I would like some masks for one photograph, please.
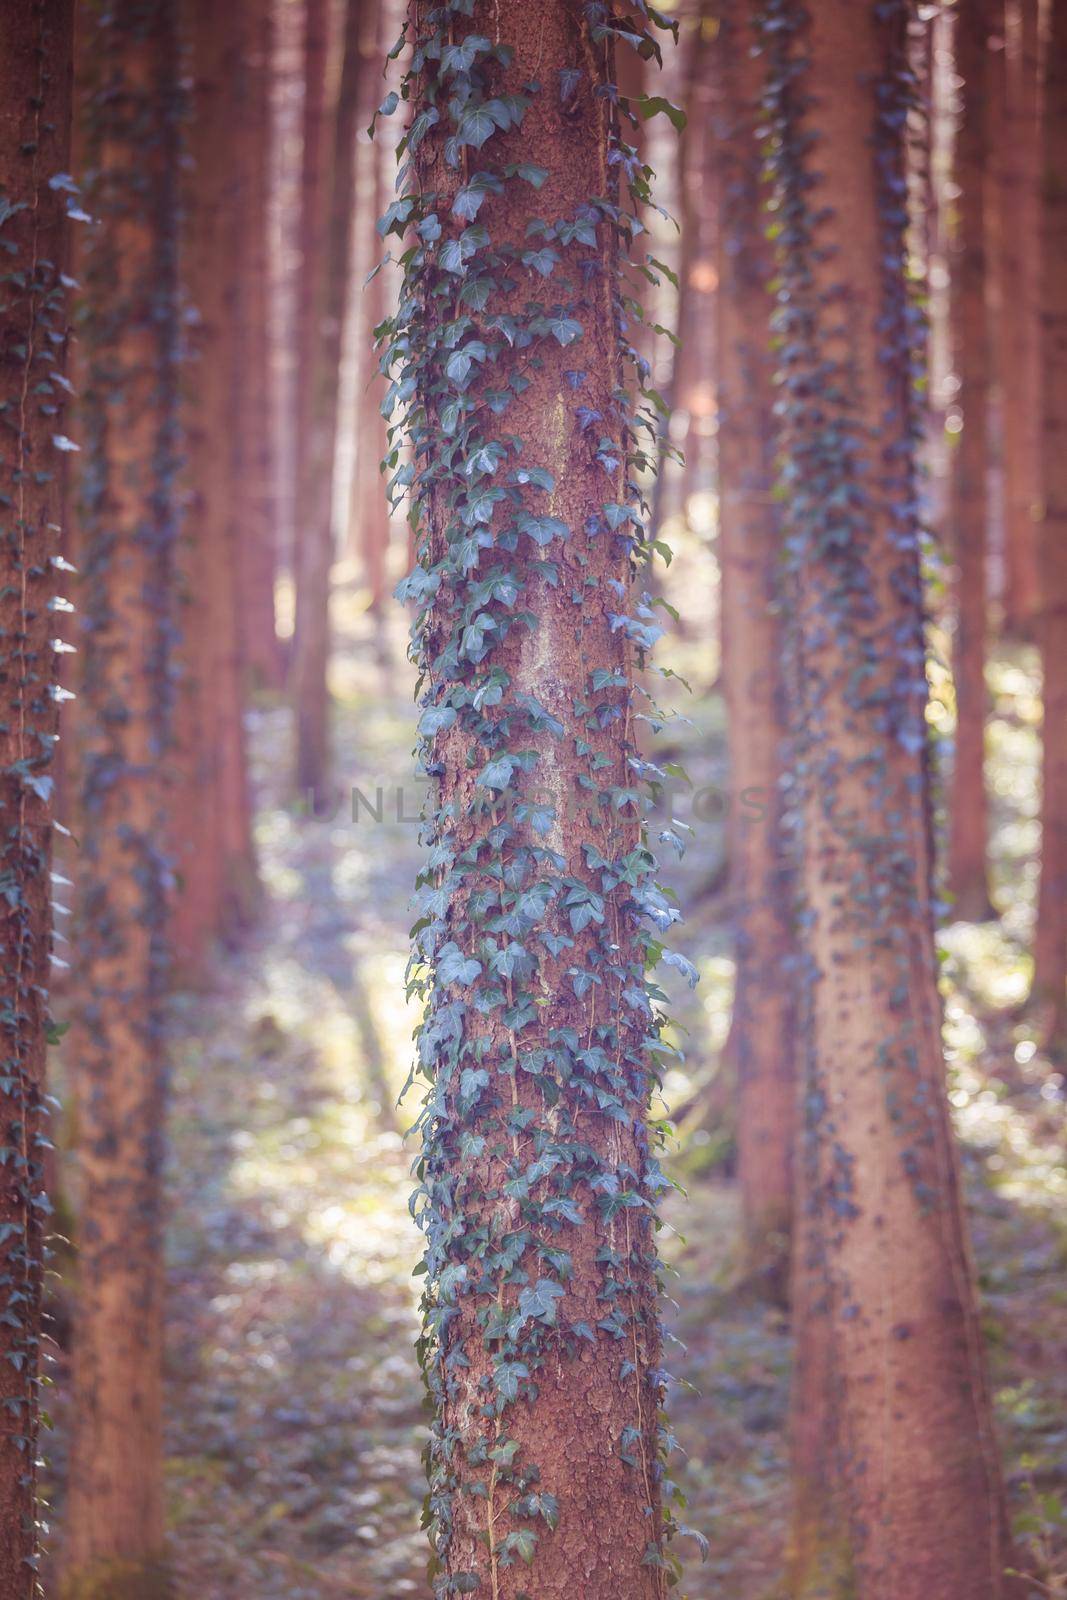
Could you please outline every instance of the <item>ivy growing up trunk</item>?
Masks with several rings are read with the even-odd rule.
[[[660,1178],[645,1118],[663,1047],[646,972],[675,913],[656,885],[642,823],[641,782],[655,773],[639,756],[634,670],[661,630],[632,582],[646,549],[635,473],[645,465],[635,394],[626,386],[627,328],[635,316],[621,274],[649,177],[624,135],[626,111],[612,86],[615,44],[657,58],[656,15],[640,0],[621,22],[607,5],[566,0],[458,0],[411,6],[406,32],[413,53],[404,91],[413,115],[402,146],[400,195],[379,226],[403,240],[401,303],[384,336],[395,494],[410,493],[420,557],[401,594],[420,606],[414,649],[421,672],[421,759],[433,783],[412,982],[427,1003],[418,1054],[430,1087],[420,1120],[424,1140],[415,1205],[427,1239],[421,1356],[434,1409],[427,1507],[436,1595],[647,1600],[665,1593],[672,1566],[665,1540],[661,1361],[653,1219]]]
[[[70,447],[63,429],[68,298],[63,273],[66,243],[73,16],[70,0],[12,0],[0,26],[0,909],[0,1172],[0,1597],[25,1600],[39,1593],[37,1499],[42,1276],[48,1208],[43,1160],[46,1147],[45,1073],[52,924],[50,879],[53,781],[50,771],[57,730],[57,692],[53,641],[58,629],[60,546],[64,452]]]

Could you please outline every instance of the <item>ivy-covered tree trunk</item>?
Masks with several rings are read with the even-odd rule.
[[[984,770],[987,695],[985,682],[989,448],[990,333],[987,300],[987,121],[989,0],[962,0],[957,9],[954,39],[957,72],[963,80],[955,156],[955,177],[960,190],[951,276],[951,312],[953,355],[964,425],[954,444],[950,507],[950,546],[955,573],[955,636],[952,661],[957,721],[949,803],[948,880],[957,916],[978,920],[990,915],[986,868],[988,817]]]
[[[735,993],[728,1048],[736,1067],[738,1168],[748,1268],[784,1277],[792,1210],[792,1153],[794,1141],[797,959],[792,929],[793,891],[783,830],[783,763],[787,728],[781,612],[781,515],[775,496],[773,359],[770,350],[772,256],[767,243],[757,130],[761,117],[762,76],[745,7],[735,6],[720,18],[718,53],[717,186],[722,202],[717,254],[718,450],[723,659],[730,761],[729,863],[731,912],[735,941]]]
[[[71,1070],[77,1110],[80,1222],[65,1585],[72,1598],[155,1595],[163,1560],[161,1173],[164,1101],[162,1010],[165,975],[165,770],[171,722],[176,384],[177,41],[173,0],[141,0],[118,8],[94,10],[86,20],[85,47],[94,78],[86,106],[86,161],[93,178],[87,204],[96,219],[84,253],[85,317],[81,526],[80,841]]]
[[[257,469],[243,476],[258,441],[242,437],[238,422],[249,417],[248,385],[257,370],[255,360],[246,368],[245,355],[258,330],[250,327],[248,257],[246,229],[256,214],[246,147],[240,136],[241,103],[233,91],[241,78],[253,7],[240,0],[219,8],[212,0],[188,0],[185,13],[191,71],[188,178],[183,211],[183,279],[194,316],[181,389],[191,507],[181,548],[180,678],[178,712],[178,752],[173,835],[178,888],[174,924],[175,955],[188,975],[199,973],[213,938],[232,933],[248,920],[257,890],[243,717],[243,665],[240,641],[238,566],[241,539],[257,521],[249,502],[260,486]]]
[[[793,0],[772,0],[764,11],[767,107],[778,202],[780,404],[791,636],[791,719],[801,841],[803,996],[812,1034],[805,1050],[795,1249],[794,1512],[789,1591],[804,1600],[927,1600],[932,1595],[991,1600],[1008,1592],[1004,1507],[945,1092],[931,902],[931,833],[924,717],[926,698],[915,454],[919,431],[911,358],[919,327],[906,288],[904,135],[909,94],[905,3],[857,8],[848,0],[825,0],[808,11]]]
[[[329,515],[330,489],[323,481],[323,472],[332,476],[332,455],[328,465],[316,443],[322,428],[319,399],[325,372],[321,356],[324,327],[330,124],[327,113],[327,87],[329,44],[329,8],[325,0],[305,0],[303,144],[300,195],[300,272],[297,313],[297,497],[294,533],[293,572],[295,595],[292,684],[295,724],[295,783],[298,796],[320,796],[326,783],[329,760],[329,698],[327,682],[330,574],[332,563],[332,541]]]
[[[1067,745],[1063,731],[1067,726],[1067,272],[1064,264],[1067,259],[1067,3],[1054,0],[1048,44],[1043,113],[1041,271],[1041,322],[1043,337],[1043,516],[1039,530],[1040,592],[1039,633],[1042,650],[1044,723],[1041,818],[1041,870],[1035,941],[1034,995],[1042,1010],[1041,1025],[1046,1041],[1061,1054],[1067,1052]]]
[[[0,1138],[4,1178],[0,1192],[0,1600],[27,1600],[38,1593],[37,1479],[40,1383],[41,1294],[48,1206],[44,1166],[46,1143],[45,1070],[52,929],[50,871],[53,780],[49,770],[56,738],[57,710],[54,652],[61,525],[66,294],[61,279],[66,253],[66,194],[60,176],[68,171],[71,106],[72,0],[17,0],[6,8],[0,32],[0,881],[3,890],[0,929]]]
[[[1040,500],[1040,387],[1039,236],[1039,0],[1003,0],[1005,100],[1004,134],[999,154],[1001,232],[1000,284],[1001,364],[998,374],[1002,428],[1005,572],[1004,577],[1004,622],[1015,632],[1028,632],[1038,605],[1037,528]]]
[[[395,380],[385,406],[403,408],[415,468],[400,468],[399,488],[412,482],[420,561],[400,592],[422,604],[416,650],[422,667],[424,763],[434,781],[415,980],[428,999],[419,1056],[431,1085],[422,1116],[419,1210],[427,1241],[422,1359],[436,1414],[427,1454],[436,1595],[647,1600],[667,1594],[659,1454],[661,1382],[652,1206],[659,1182],[645,1117],[659,1043],[643,972],[672,913],[648,877],[654,866],[641,834],[632,660],[659,631],[629,591],[641,520],[629,478],[634,459],[632,397],[624,390],[617,260],[631,226],[619,182],[644,190],[645,171],[619,139],[610,91],[615,29],[606,6],[563,0],[475,0],[473,7],[412,4],[408,183],[383,224],[410,241],[398,314],[386,339]]]

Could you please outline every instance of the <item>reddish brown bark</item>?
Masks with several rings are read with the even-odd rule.
[[[1044,722],[1041,811],[1042,839],[1035,947],[1034,997],[1042,1011],[1042,1028],[1047,1042],[1061,1054],[1067,1047],[1067,738],[1063,735],[1067,724],[1067,270],[1067,18],[1067,3],[1054,0],[1048,46],[1043,115],[1044,144],[1041,163],[1042,230],[1041,309],[1043,372],[1042,443],[1043,511],[1038,540],[1040,583],[1039,636],[1042,648]]]
[[[984,769],[987,692],[986,688],[989,395],[991,371],[990,331],[987,300],[987,201],[989,157],[987,127],[989,0],[961,0],[956,19],[955,55],[958,74],[963,80],[954,170],[960,191],[952,271],[951,311],[954,356],[964,426],[955,443],[950,508],[950,545],[955,574],[955,635],[952,664],[957,708],[955,751],[949,797],[948,879],[956,916],[978,920],[990,914],[986,867],[988,816]]]
[[[299,797],[320,795],[325,784],[329,757],[329,696],[327,683],[330,573],[332,562],[332,533],[329,514],[332,484],[332,452],[325,451],[319,387],[329,378],[323,362],[327,233],[330,175],[330,126],[327,102],[329,10],[326,0],[305,0],[303,145],[300,198],[300,273],[297,314],[297,490],[294,543],[295,620],[292,665],[292,689],[295,725],[295,787]]]
[[[534,876],[606,892],[603,931],[557,908],[545,914],[545,934],[567,933],[567,949],[536,946],[536,1018],[507,1029],[499,1013],[467,1007],[462,1025],[468,1059],[482,1063],[492,1086],[465,1110],[461,1083],[438,1061],[442,1130],[427,1152],[427,1181],[439,1186],[458,1227],[444,1254],[450,1268],[469,1276],[470,1292],[449,1296],[441,1282],[440,1412],[430,1469],[456,1488],[440,1558],[449,1577],[495,1600],[536,1594],[539,1600],[652,1600],[666,1594],[665,1571],[655,1558],[662,1531],[656,1464],[657,1344],[648,1211],[599,1205],[591,1178],[604,1164],[604,1183],[630,1185],[647,1160],[640,1025],[622,998],[618,974],[642,960],[627,888],[591,870],[599,854],[616,863],[640,842],[632,806],[600,807],[592,791],[629,784],[628,759],[636,753],[630,712],[631,648],[609,615],[626,606],[627,562],[623,541],[588,531],[602,520],[603,501],[625,499],[624,468],[595,463],[596,433],[581,428],[580,406],[610,419],[621,366],[612,298],[617,245],[610,228],[600,223],[595,246],[564,244],[551,280],[515,268],[515,289],[494,295],[494,307],[524,317],[528,304],[577,297],[581,332],[571,343],[539,335],[531,362],[502,345],[491,383],[523,372],[529,381],[486,434],[522,442],[516,465],[550,471],[552,484],[531,502],[570,530],[544,550],[525,534],[513,554],[486,551],[477,577],[513,577],[535,626],[512,628],[469,673],[471,686],[500,672],[509,716],[531,695],[563,731],[520,724],[516,742],[536,753],[536,769],[516,795],[550,805],[541,830],[520,818],[505,849],[513,872],[533,849],[558,853],[557,866],[542,857]],[[479,213],[497,249],[523,251],[533,218],[572,219],[592,196],[614,192],[608,157],[610,100],[594,92],[610,72],[603,47],[591,41],[582,10],[566,0],[543,0],[532,28],[527,0],[475,0],[469,29],[514,48],[514,60],[498,74],[501,95],[538,81],[520,129],[500,133],[477,152],[478,169],[501,174],[509,162],[534,163],[548,174],[538,191],[520,179],[487,196]],[[497,896],[491,871],[498,803],[481,805],[478,773],[494,747],[457,723],[434,742],[441,838],[453,860],[480,862],[454,891],[448,922],[462,940],[473,894]],[[557,1307],[530,1368],[537,1386],[493,1417],[500,1339],[485,1332],[492,1305],[514,1314],[520,1287],[548,1271],[538,1250],[553,1236],[567,1256]],[[537,1085],[534,1053],[561,1029],[604,1046],[616,1063],[629,1062],[619,1117],[604,1112],[562,1071],[550,1098]],[[418,145],[418,188],[435,192],[447,239],[462,231],[449,204],[465,175],[444,161],[445,121]],[[426,633],[430,662],[453,633],[460,607],[454,573],[435,598]],[[556,1138],[565,1150],[536,1184],[528,1212],[503,1186]],[[484,1236],[521,1249],[518,1271],[484,1289],[478,1240]],[[424,562],[444,560],[450,510],[443,488],[427,505]],[[557,1234],[536,1219],[549,1194],[569,1194],[560,1175],[573,1171],[572,1216]],[[515,1482],[526,1474],[559,1513],[532,1525]],[[442,299],[425,290],[426,333],[452,316],[463,278]],[[611,966],[589,993],[570,978],[598,963],[601,938],[611,938]],[[536,1536],[531,1566],[515,1558],[510,1539]],[[616,1263],[627,1288],[615,1303],[605,1261]],[[485,1136],[479,1154],[467,1151],[460,1132]],[[421,2],[410,9],[416,28],[431,9]],[[541,567],[546,555],[558,569],[558,584]],[[616,686],[596,691],[598,669]],[[623,1335],[612,1336],[612,1305]]]
[[[50,880],[52,807],[49,769],[56,733],[54,634],[63,497],[62,450],[53,442],[63,432],[63,373],[67,309],[60,274],[66,263],[65,194],[48,180],[69,168],[73,10],[69,0],[18,0],[6,9],[0,33],[0,456],[0,879],[4,886],[0,927],[0,1141],[4,1148],[0,1218],[0,1598],[27,1600],[38,1594],[37,1486],[42,1282],[47,1201],[43,1155],[46,1136],[45,1065],[52,928]]]
[[[247,41],[239,63],[239,142],[247,192],[240,267],[243,290],[237,309],[244,323],[244,352],[238,388],[240,422],[236,431],[243,455],[241,478],[244,487],[238,531],[240,645],[245,683],[255,687],[280,688],[282,680],[282,658],[275,625],[275,585],[277,558],[273,449],[275,391],[270,342],[271,302],[271,267],[268,236],[269,185],[272,166],[273,8],[267,0],[249,10]]]
[[[794,1507],[789,1588],[804,1600],[928,1600],[931,1595],[991,1600],[1008,1593],[1005,1515],[945,1091],[931,900],[931,840],[924,718],[926,699],[914,453],[916,436],[905,279],[901,81],[908,7],[857,8],[848,0],[826,0],[804,12],[786,0],[773,13],[785,25],[765,34],[778,151],[782,423],[795,674],[789,676],[801,847],[803,997],[807,1018],[794,1284],[797,1349],[793,1397]]]
[[[65,1592],[74,1597],[142,1595],[160,1582],[163,1565],[161,1172],[164,1082],[161,1010],[164,977],[166,764],[170,722],[177,338],[176,228],[178,42],[171,0],[144,0],[143,5],[94,13],[85,33],[95,78],[86,107],[86,157],[94,177],[88,202],[98,219],[85,250],[85,467],[81,488],[81,834],[75,950],[76,1017],[69,1058],[77,1111],[80,1228]]]
[[[1004,135],[997,148],[1001,231],[1000,275],[1000,362],[998,376],[1002,430],[1004,544],[1004,613],[1006,625],[1015,632],[1027,632],[1038,607],[1037,524],[1040,502],[1040,424],[1041,406],[1039,192],[1039,95],[1038,0],[1005,0],[1002,17],[1004,44]]]
[[[256,884],[244,734],[238,574],[239,527],[246,510],[246,441],[233,419],[244,417],[249,404],[244,357],[249,330],[244,301],[249,172],[236,124],[240,106],[232,87],[240,82],[242,53],[249,43],[250,8],[240,2],[221,10],[206,0],[191,0],[187,13],[191,47],[192,88],[189,138],[191,173],[185,206],[184,272],[188,295],[196,313],[190,360],[182,377],[190,501],[181,551],[182,605],[179,618],[181,675],[179,688],[177,769],[173,837],[178,888],[174,924],[174,954],[189,977],[200,972],[213,937],[231,934],[248,920]]]
[[[775,494],[773,359],[770,350],[772,256],[765,239],[765,198],[757,167],[762,68],[744,19],[724,18],[718,40],[717,190],[722,198],[717,260],[719,544],[722,579],[723,662],[730,757],[729,867],[730,901],[735,940],[735,994],[728,1049],[736,1065],[738,1166],[748,1267],[784,1277],[792,1208],[792,1151],[794,1139],[797,954],[792,933],[793,895],[783,828],[783,765],[787,726],[781,605],[781,520]]]

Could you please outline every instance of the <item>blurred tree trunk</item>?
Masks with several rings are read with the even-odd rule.
[[[281,651],[275,625],[275,589],[277,542],[273,449],[275,390],[270,344],[271,272],[268,232],[269,187],[272,168],[273,6],[270,0],[260,0],[250,10],[247,43],[240,65],[241,118],[237,136],[248,189],[246,220],[241,232],[243,294],[238,305],[246,328],[245,353],[238,391],[241,421],[237,433],[244,455],[242,508],[238,532],[239,585],[238,612],[241,628],[241,651],[245,680],[252,687],[280,688],[282,681]]]
[[[735,996],[727,1051],[736,1063],[738,1164],[748,1269],[766,1270],[784,1293],[792,1208],[792,1151],[794,1140],[797,959],[792,931],[793,893],[783,826],[784,745],[787,735],[783,638],[780,618],[781,518],[776,499],[773,367],[770,345],[772,255],[765,239],[766,218],[757,133],[761,114],[762,64],[753,54],[753,38],[744,15],[724,14],[716,47],[719,99],[714,184],[722,199],[717,244],[718,456],[723,655],[730,763],[729,849],[730,900],[735,942]]]
[[[423,880],[437,907],[420,942],[436,973],[420,1047],[431,1080],[422,1165],[427,1237],[424,1366],[437,1411],[429,1451],[433,1539],[448,1592],[546,1600],[656,1600],[667,1592],[657,1461],[658,1339],[646,1110],[650,1078],[639,908],[648,865],[632,800],[632,620],[626,618],[630,540],[611,535],[628,500],[624,445],[602,446],[603,436],[628,437],[614,299],[618,238],[608,221],[594,221],[595,238],[567,238],[575,216],[590,223],[590,196],[611,199],[619,174],[612,150],[611,51],[570,0],[542,0],[533,27],[527,0],[475,0],[471,18],[473,99],[429,128],[414,152],[414,192],[433,195],[425,266],[412,266],[394,342],[397,376],[412,375],[414,418],[427,418],[415,495],[422,511],[420,560],[407,591],[432,601],[419,629],[427,680],[424,756],[435,781],[437,866]],[[431,103],[425,85],[451,35],[432,37],[435,13],[416,0],[409,13],[418,38],[430,34],[426,75],[416,82],[415,117]],[[526,88],[521,127],[479,128],[450,166],[446,153],[461,117],[510,119]],[[563,225],[546,261],[518,265],[536,218]],[[478,310],[458,342],[441,338],[469,304]],[[479,199],[467,181],[484,172],[489,186]],[[515,53],[498,65],[496,42]]]
[[[77,1107],[81,1218],[66,1553],[65,1591],[73,1596],[144,1594],[163,1581],[161,1172],[164,1107],[162,1011],[165,976],[165,771],[171,726],[178,326],[176,251],[179,54],[173,0],[140,0],[138,5],[94,11],[84,33],[94,86],[87,103],[86,158],[92,180],[87,204],[96,219],[85,247],[85,438],[81,496],[82,555],[81,804],[72,1078]]]
[[[52,925],[50,881],[53,779],[49,772],[57,731],[55,635],[61,524],[64,510],[63,411],[67,308],[61,274],[67,264],[66,194],[48,180],[69,170],[73,12],[71,0],[12,0],[0,29],[0,674],[0,877],[3,882],[0,996],[0,1141],[4,1148],[4,1180],[0,1205],[0,1600],[24,1600],[33,1593],[39,1556],[37,1484],[41,1367],[41,1304],[47,1210],[45,1076]]]
[[[324,449],[325,418],[322,409],[326,378],[323,351],[326,316],[326,264],[333,230],[328,224],[330,173],[330,123],[327,104],[329,41],[329,0],[305,0],[305,56],[300,238],[301,260],[297,315],[297,499],[294,538],[295,619],[292,668],[292,687],[295,721],[295,785],[298,796],[322,794],[329,762],[329,699],[327,681],[329,642],[329,598],[332,540],[329,511],[332,482],[332,457]]]
[[[359,109],[357,124],[361,203],[366,200],[366,224],[358,229],[355,311],[358,347],[355,459],[351,483],[347,538],[348,549],[359,559],[369,607],[379,636],[379,651],[384,647],[382,624],[388,584],[387,567],[390,532],[389,510],[380,466],[387,449],[386,430],[380,407],[384,391],[374,347],[374,330],[386,317],[386,271],[380,269],[368,280],[384,253],[374,223],[386,210],[390,185],[387,170],[392,158],[381,129],[374,140],[364,135],[385,92],[381,63],[392,41],[383,45],[381,16],[377,6],[363,5],[360,35]]]
[[[1038,605],[1037,539],[1036,521],[1040,499],[1040,370],[1039,125],[1038,0],[1005,0],[1003,7],[1005,117],[999,149],[1000,265],[1000,384],[1002,431],[1004,538],[1004,622],[1015,634],[1029,631]]]
[[[243,719],[244,697],[239,611],[243,601],[238,579],[243,529],[260,529],[252,501],[261,486],[252,457],[261,441],[250,442],[236,418],[251,426],[249,382],[261,375],[254,356],[248,366],[251,317],[258,302],[247,247],[249,215],[258,213],[253,173],[239,125],[246,109],[244,57],[255,41],[248,0],[235,0],[222,10],[210,0],[188,0],[186,11],[191,49],[192,86],[189,143],[192,169],[184,209],[184,275],[195,318],[191,341],[193,358],[182,373],[191,514],[179,554],[184,602],[180,619],[179,757],[173,833],[179,884],[174,927],[175,955],[190,976],[201,972],[213,937],[233,934],[248,922],[255,901],[256,881]]]
[[[1053,0],[1044,92],[1041,174],[1042,219],[1041,316],[1043,365],[1042,459],[1043,473],[1043,516],[1039,528],[1040,610],[1038,620],[1044,672],[1043,702],[1044,724],[1041,815],[1042,835],[1035,949],[1034,995],[1043,1011],[1041,1021],[1044,1038],[1062,1056],[1067,1049],[1067,602],[1067,0]]]
[[[914,385],[915,323],[905,273],[908,4],[856,8],[850,0],[827,0],[807,12],[792,0],[775,0],[766,15],[767,93],[778,215],[780,405],[791,643],[798,667],[788,675],[801,849],[803,1000],[812,1021],[806,1052],[793,1271],[797,1349],[793,1397],[794,1507],[789,1592],[806,1600],[928,1600],[931,1595],[990,1600],[1008,1593],[1005,1514],[945,1090],[931,897],[931,831],[924,715],[926,696],[915,455],[920,430]]]
[[[948,880],[957,916],[976,921],[990,915],[986,867],[988,815],[984,770],[986,707],[987,568],[989,460],[990,329],[987,299],[987,196],[990,153],[987,141],[989,0],[959,0],[955,31],[956,72],[963,80],[955,157],[955,177],[959,189],[957,227],[952,263],[951,311],[955,367],[964,425],[955,442],[950,508],[951,554],[955,570],[956,628],[952,665],[957,709],[955,749],[949,798]]]

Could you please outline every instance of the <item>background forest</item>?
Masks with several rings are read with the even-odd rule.
[[[4,0],[0,10],[0,1032],[0,1600],[384,1600],[407,1595],[698,1600],[1067,1600],[1067,0],[379,0]]]

